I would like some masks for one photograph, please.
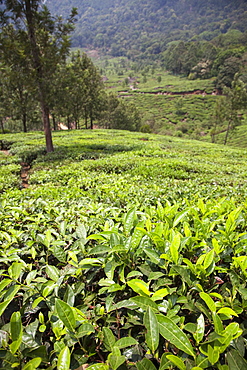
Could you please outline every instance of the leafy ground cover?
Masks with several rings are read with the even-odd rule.
[[[246,151],[195,141],[189,141],[164,136],[116,131],[95,130],[54,133],[55,153],[44,154],[42,133],[30,133],[26,135],[0,135],[11,154],[1,153],[0,251],[1,275],[0,287],[1,295],[0,365],[2,369],[35,369],[82,370],[88,365],[90,369],[137,370],[174,369],[189,370],[214,369],[225,370],[246,369],[246,349],[247,327],[246,314],[247,298],[246,277],[247,259],[246,254],[247,190]],[[17,171],[23,161],[32,165],[29,174],[29,188],[21,189],[20,175]]]

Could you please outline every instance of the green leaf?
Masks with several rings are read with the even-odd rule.
[[[136,366],[138,370],[157,370],[153,363],[152,363],[149,359],[145,358],[141,361],[136,363]]]
[[[19,339],[22,335],[23,329],[22,331],[22,326],[21,315],[19,311],[18,312],[14,312],[11,317],[10,322],[10,334],[12,341],[15,341]]]
[[[3,279],[0,283],[0,292],[13,281],[10,279]]]
[[[98,364],[94,364],[89,366],[87,369],[88,370],[109,370],[109,366],[107,364],[99,363]]]
[[[217,313],[218,314],[223,314],[229,317],[230,319],[231,317],[232,316],[236,316],[238,317],[237,313],[235,311],[228,307],[223,307],[225,308],[221,308]]]
[[[95,255],[108,253],[111,249],[109,246],[104,246],[101,245],[97,246],[89,250],[88,255]]]
[[[169,318],[162,315],[157,315],[157,318],[159,323],[159,327],[160,333],[165,339],[169,341],[179,349],[192,356],[195,357],[194,351],[192,346],[189,340],[183,331],[170,319]]]
[[[175,218],[173,222],[173,228],[175,228],[185,217],[188,213],[188,211],[183,211],[179,213]]]
[[[195,339],[197,344],[202,341],[204,335],[205,327],[205,323],[203,314],[201,314],[197,320],[197,326],[196,331],[193,335],[194,339]]]
[[[20,289],[22,287],[19,285],[12,285],[6,292],[4,296],[4,300],[6,301],[11,300],[12,302],[12,300],[16,295]]]
[[[38,357],[36,358],[35,358],[31,360],[26,364],[25,365],[22,369],[23,370],[34,370],[38,368],[42,360],[42,359]]]
[[[102,263],[101,261],[95,258],[84,258],[84,259],[80,261],[79,265],[85,267],[83,268],[87,268],[96,266],[100,266]]]
[[[61,262],[66,262],[66,254],[63,248],[64,247],[61,247],[57,245],[55,245],[55,247],[54,245],[52,249],[53,251],[53,255]]]
[[[152,296],[151,299],[154,301],[158,300],[162,300],[163,298],[169,294],[169,290],[166,288],[162,288],[164,289],[160,289],[155,292]]]
[[[186,370],[186,366],[185,366],[183,361],[178,357],[173,355],[167,355],[167,359],[177,366],[180,370]]]
[[[200,296],[204,301],[207,305],[209,309],[212,313],[215,313],[216,311],[216,307],[215,303],[211,297],[209,296],[210,295],[204,292],[202,292],[198,294],[200,295]]]
[[[151,293],[148,288],[149,288],[148,284],[143,281],[139,279],[133,279],[127,282],[127,284],[137,293],[142,296],[150,296]]]
[[[44,298],[42,297],[37,298],[32,304],[32,307],[33,309],[37,307],[38,306],[40,302],[44,301]]]
[[[158,347],[159,343],[159,327],[158,322],[156,316],[153,311],[149,306],[146,312],[145,311],[143,322],[147,330],[146,337],[146,342],[148,346],[152,353],[154,353]]]
[[[217,334],[221,334],[222,333],[224,329],[223,324],[219,316],[215,313],[213,313],[213,319],[215,330],[215,331]]]
[[[165,353],[163,353],[163,355],[161,357],[159,370],[164,370],[168,368],[168,365],[171,365],[170,361],[167,359],[167,355],[172,354],[169,352]]]
[[[144,226],[144,221],[143,221],[139,223],[138,224],[135,228],[133,233],[131,237],[131,249],[134,250],[138,247],[140,243],[142,238],[143,238],[144,232],[143,233],[142,229]]]
[[[228,352],[226,356],[227,361],[230,370],[246,370],[247,368],[247,362],[239,353],[239,352],[234,349],[230,349],[232,350]]]
[[[93,325],[89,323],[85,323],[81,325],[77,330],[77,337],[80,338],[86,335],[88,335],[94,332],[95,331]]]
[[[157,264],[155,265],[160,265],[161,261],[159,256],[154,250],[150,249],[144,248],[144,250],[143,250],[145,253],[149,258],[151,262]]]
[[[180,245],[180,235],[178,234],[176,234],[173,239],[171,244],[169,248],[172,259],[175,264],[177,264],[179,256],[179,252],[178,252]]]
[[[207,355],[208,353],[208,358],[211,364],[214,365],[219,359],[220,354],[218,349],[214,346],[211,346],[209,343],[208,346],[208,350],[206,351],[208,351]]]
[[[214,259],[214,250],[212,250],[206,254],[205,257],[203,264],[205,269],[206,269],[210,266]]]
[[[23,263],[14,262],[9,268],[8,271],[10,276],[13,280],[17,280],[19,277],[21,273],[23,267]]]
[[[46,268],[46,273],[49,278],[54,281],[57,282],[58,278],[59,280],[60,275],[59,271],[55,266],[47,265]]]
[[[10,324],[10,334],[12,341],[12,342],[10,345],[10,350],[12,354],[15,354],[16,352],[19,348],[22,342],[22,338],[23,330],[22,325],[21,316],[20,312],[14,312],[11,317]]]
[[[137,296],[135,297],[130,298],[130,302],[131,301],[138,305],[138,307],[142,308],[143,310],[147,310],[149,307],[153,309],[154,311],[158,311],[158,307],[156,303],[151,300],[150,298],[146,297]]]
[[[45,345],[43,345],[39,347],[34,349],[29,352],[28,353],[28,357],[35,358],[40,357],[44,362],[48,362],[47,350]]]
[[[13,299],[8,299],[8,300],[1,303],[0,304],[0,316],[2,316],[2,315],[9,304],[12,300]]]
[[[138,308],[138,305],[132,301],[130,300],[125,300],[121,301],[114,305],[112,305],[109,311],[110,312],[114,310],[122,308],[126,308],[134,310]]]
[[[103,342],[105,346],[108,351],[112,351],[114,346],[116,342],[116,340],[112,332],[109,328],[105,327],[103,327],[103,333],[104,337]]]
[[[125,356],[121,355],[122,354],[118,355],[113,354],[115,353],[110,353],[108,357],[108,359],[110,366],[112,370],[117,370],[125,361]]]
[[[68,330],[73,331],[74,331],[76,323],[74,313],[71,307],[66,303],[61,300],[57,299],[56,298],[55,307],[59,318],[68,329]]]
[[[87,237],[87,234],[85,226],[82,224],[81,224],[76,228],[76,232],[75,233],[77,237],[85,241]]]
[[[131,346],[139,344],[138,343],[134,338],[130,337],[125,337],[120,339],[115,343],[114,347],[115,346],[121,349]]]
[[[136,218],[136,210],[137,209],[133,208],[128,211],[128,212],[125,216],[124,220],[123,221],[125,230],[127,234],[129,234],[133,226],[134,222]]]
[[[58,357],[57,368],[57,370],[69,370],[70,368],[70,362],[71,356],[69,348],[66,345],[61,351]]]

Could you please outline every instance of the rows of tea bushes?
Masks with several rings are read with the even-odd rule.
[[[17,135],[2,135],[0,139],[10,144],[7,152],[1,153],[0,162],[1,187],[0,210],[0,267],[1,271],[0,292],[0,369],[10,369],[107,370],[203,370],[245,370],[247,366],[247,314],[247,255],[246,151],[146,134],[99,130],[92,132],[83,131],[54,133],[55,152],[44,155],[41,134],[32,133],[25,137]],[[22,188],[19,170],[22,162],[29,162],[29,188]]]

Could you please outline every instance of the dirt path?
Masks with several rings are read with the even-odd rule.
[[[30,164],[26,163],[22,162],[24,163],[21,163],[21,173],[20,175],[22,182],[21,184],[22,188],[28,188],[29,186],[28,182],[29,178],[29,171],[31,167]]]

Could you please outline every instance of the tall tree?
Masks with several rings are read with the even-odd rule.
[[[237,74],[236,74],[233,79],[231,88],[225,88],[223,91],[226,96],[226,113],[225,117],[228,122],[227,127],[224,143],[226,145],[230,131],[234,130],[237,126],[241,124],[242,117],[239,113],[239,110],[245,106],[247,99],[247,93],[244,84]]]
[[[221,132],[225,132],[224,144],[226,145],[230,134],[235,128],[241,124],[242,116],[240,113],[241,109],[245,108],[247,100],[247,94],[246,89],[243,82],[236,73],[231,88],[227,87],[224,88],[223,93],[224,95],[218,99],[216,104],[214,118],[214,126],[211,132],[212,139],[213,143],[215,140],[215,136]]]
[[[2,15],[2,21],[10,17],[17,31],[23,33],[24,31],[27,37],[22,49],[25,54],[26,59],[30,62],[30,75],[33,75],[36,83],[42,115],[46,144],[47,153],[54,151],[49,116],[49,102],[52,83],[52,79],[56,71],[58,64],[64,61],[69,52],[69,48],[70,44],[68,36],[73,28],[74,19],[76,14],[76,10],[72,9],[71,15],[65,23],[60,17],[54,19],[46,7],[41,0],[0,0],[4,7],[4,11]]]

